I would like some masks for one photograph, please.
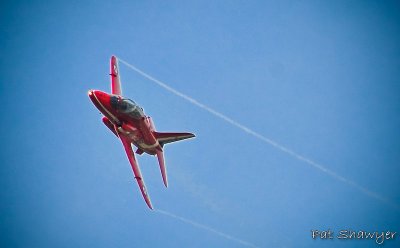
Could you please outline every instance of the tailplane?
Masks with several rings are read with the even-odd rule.
[[[195,137],[195,135],[191,133],[177,133],[157,132],[153,132],[153,133],[155,137],[158,141],[162,148],[165,144],[174,142],[178,141]],[[168,187],[167,173],[166,168],[164,157],[162,149],[157,149],[157,151],[156,152],[163,180],[165,186]]]
[[[163,146],[168,143],[170,143],[178,141],[195,137],[195,135],[191,133],[176,133],[158,132],[154,132],[155,137],[156,137],[159,142],[160,145]]]
[[[168,187],[167,173],[166,168],[163,152],[164,151],[158,150],[157,151],[157,158],[159,163],[160,169],[162,176],[162,177],[165,187]]]

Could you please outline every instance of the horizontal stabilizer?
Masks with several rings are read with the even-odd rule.
[[[163,153],[161,150],[157,150],[157,156],[159,163],[160,169],[162,176],[162,177],[165,187],[168,187],[167,173],[166,170],[165,162],[164,158]]]
[[[195,137],[195,135],[191,133],[176,133],[158,132],[154,132],[155,137],[156,137],[162,147],[165,144],[174,142],[178,141]]]

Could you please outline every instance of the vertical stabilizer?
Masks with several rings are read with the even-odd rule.
[[[160,132],[153,132],[154,136],[156,137],[159,142],[161,146],[164,146],[165,144],[174,142],[178,141],[195,137],[195,135],[191,133],[178,133]]]

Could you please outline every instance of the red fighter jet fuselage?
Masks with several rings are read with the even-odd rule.
[[[137,162],[131,144],[134,144],[137,148],[136,153],[140,155],[144,153],[157,156],[164,184],[167,188],[168,184],[165,162],[164,161],[163,148],[164,144],[194,137],[193,133],[173,133],[157,132],[150,117],[146,116],[143,109],[133,101],[121,96],[121,88],[117,57],[111,56],[111,94],[97,90],[90,90],[88,93],[90,99],[100,112],[104,115],[103,122],[122,142],[126,152],[129,161],[132,167],[134,175],[144,198],[149,208],[153,209],[151,202],[149,197]]]
[[[136,153],[141,154],[144,152],[153,155],[157,154],[157,151],[162,151],[162,148],[154,134],[155,130],[151,118],[145,115],[142,108],[133,101],[129,99],[126,99],[119,95],[109,94],[108,93],[96,90],[89,90],[89,96],[94,104],[102,113],[104,115],[103,120],[104,124],[117,136],[122,135],[129,139],[138,149]]]

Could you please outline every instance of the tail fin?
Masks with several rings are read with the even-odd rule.
[[[170,143],[178,141],[195,137],[195,135],[191,133],[176,133],[158,132],[154,132],[155,137],[156,137],[162,147],[165,144]]]
[[[110,62],[110,67],[111,85],[111,93],[114,94],[121,95],[122,93],[121,85],[120,80],[119,70],[118,63],[118,59],[115,57],[117,56],[112,56]]]
[[[195,135],[191,133],[175,133],[157,132],[153,132],[154,135],[157,139],[162,148],[165,144],[182,140],[195,137]],[[166,167],[165,163],[162,149],[157,149],[157,151],[156,151],[159,164],[163,180],[165,186],[168,187],[168,183],[167,176]]]

